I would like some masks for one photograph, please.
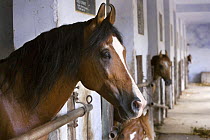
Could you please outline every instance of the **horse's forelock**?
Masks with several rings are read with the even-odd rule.
[[[123,40],[121,35],[119,31],[107,20],[104,20],[99,27],[96,28],[91,35],[88,41],[88,47],[83,51],[85,55],[86,54],[89,55],[95,52],[95,50],[99,47],[101,43],[106,42],[108,38],[109,38],[111,34],[112,35],[117,37],[121,44],[123,44]]]

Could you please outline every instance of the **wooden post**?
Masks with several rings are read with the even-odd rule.
[[[137,84],[139,84],[143,82],[143,76],[142,63],[142,55],[138,55],[139,56],[136,56],[137,70]],[[143,87],[142,87],[140,88],[139,88],[142,93],[143,91]]]
[[[178,98],[180,98],[182,85],[182,64],[180,59],[179,64],[179,74],[178,72],[179,76],[179,84],[178,82],[179,86],[178,90],[179,94],[178,92]]]
[[[153,101],[156,103],[160,104],[161,103],[160,100],[161,102],[160,98],[161,99],[160,84],[160,80],[159,79],[155,81],[156,89],[154,93],[153,94]],[[154,120],[155,125],[160,125],[161,123],[161,109],[159,108],[154,108],[153,114]]]
[[[102,110],[102,140],[109,140],[109,134],[111,130],[112,129],[114,116],[113,115],[114,110],[112,105],[106,100],[102,97],[101,96]]]
[[[161,105],[165,106],[166,100],[165,85],[165,83],[163,79],[161,77],[160,82],[160,94],[161,96],[160,101],[161,99],[160,103]],[[164,108],[161,108],[161,125],[163,123],[164,119],[166,116],[166,112]]]
[[[152,73],[151,61],[151,57],[149,54],[147,57],[147,80],[150,81],[154,81],[153,80]],[[150,107],[148,112],[149,114],[150,125],[153,133],[153,138],[152,138],[153,140],[155,135],[154,126],[154,120],[153,116],[154,118],[153,111],[154,109],[151,107]],[[154,92],[153,94],[153,90],[151,86],[147,87],[147,95],[148,93],[147,97],[147,101],[149,102],[153,102],[153,99],[152,99]],[[155,87],[155,83],[153,82],[153,83]]]
[[[73,110],[65,115],[62,116],[57,118],[56,119],[51,121],[31,130],[25,134],[22,135],[12,139],[10,140],[31,140],[38,139],[46,135],[62,126],[70,122],[79,117],[82,117],[87,112],[91,111],[93,107],[91,104],[88,104],[84,106],[86,107],[81,107],[77,109]]]
[[[70,124],[66,125],[68,126],[68,138],[72,139],[76,139],[76,128],[74,128],[78,125],[75,119],[73,123],[74,124]],[[67,105],[68,111],[75,109],[75,99],[76,101],[75,97],[77,93],[78,94],[77,92],[73,92],[73,95],[75,96],[70,96],[70,97],[67,102]],[[75,87],[79,89],[79,85],[78,87]]]

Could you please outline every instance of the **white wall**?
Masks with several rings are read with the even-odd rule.
[[[22,47],[23,44],[28,41],[33,39],[41,33],[49,30],[56,27],[56,21],[54,21],[54,9],[55,5],[54,4],[54,0],[44,0],[46,1],[38,0],[34,1],[28,0],[20,0],[16,1],[13,1],[13,19],[14,39],[14,45],[16,49]]]
[[[57,14],[56,12],[57,16],[58,26],[60,26],[66,24],[70,24],[81,21],[87,21],[89,19],[94,17],[94,15],[86,14],[76,11],[75,10],[75,2],[73,1],[74,2],[67,0],[54,0],[57,1]],[[96,0],[96,13],[94,14],[97,14],[97,12],[101,4],[102,3],[107,1],[105,0]]]
[[[143,66],[142,71],[143,69],[143,76],[144,78],[142,79],[147,79],[147,63],[148,47],[148,34],[147,17],[147,0],[143,0],[143,5],[144,21],[144,35],[139,34],[138,31],[138,25],[137,8],[137,0],[133,0],[133,16],[134,24],[133,28],[134,34],[134,46],[135,54],[138,55],[142,55],[142,59],[143,63],[142,61]],[[136,75],[135,77],[137,77],[137,72]],[[137,71],[136,69],[135,67],[135,71]]]
[[[191,54],[192,58],[192,64],[189,64],[189,81],[192,82],[201,82],[201,72],[210,72],[210,65],[208,64],[210,52],[210,23],[208,24],[202,24],[188,25],[187,28],[187,43],[189,43],[189,54]]]
[[[163,0],[157,0],[157,21],[158,35],[158,54],[162,49],[163,54],[165,51],[165,24],[164,20],[165,22],[164,17],[164,11]],[[159,12],[162,16],[162,25],[163,29],[162,27],[163,31],[162,29],[163,35],[163,41],[160,41],[160,29],[159,25],[160,27],[159,20]]]
[[[159,53],[162,49],[163,54],[165,51],[165,30],[164,15],[163,0],[148,0],[148,12],[148,29],[149,43],[148,41],[149,47],[149,54],[152,56],[159,54]],[[160,31],[159,16],[159,12],[162,16],[162,20],[163,32],[163,41],[160,41]]]
[[[164,0],[164,7],[165,23],[165,47],[168,52],[168,54],[172,62],[174,61],[174,39],[175,41],[174,32],[174,13],[173,13],[175,10],[175,5],[173,0],[167,1],[169,0]],[[172,25],[172,29],[171,27]]]
[[[148,41],[149,39],[148,46],[148,51],[151,56],[157,55],[158,53],[158,42],[157,42],[159,38],[158,37],[157,24],[160,24],[157,21],[157,2],[153,0],[147,0],[147,12],[148,16],[147,14],[148,26]]]

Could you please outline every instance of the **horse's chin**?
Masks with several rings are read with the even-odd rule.
[[[122,122],[132,119],[125,113],[122,113],[118,110],[120,109],[117,109],[117,113],[121,123]]]
[[[124,113],[120,112],[117,108],[117,113],[120,120],[120,122],[125,122],[126,120],[126,122],[130,120],[132,120],[138,118],[143,115],[143,109],[139,111],[139,114],[135,116],[132,116],[132,117],[128,115],[126,114],[128,113]]]
[[[170,79],[168,80],[164,80],[165,82],[165,86],[170,86],[172,84],[172,80]]]

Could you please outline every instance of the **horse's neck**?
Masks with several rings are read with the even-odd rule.
[[[78,81],[76,80],[72,80],[71,78],[71,81],[66,79],[67,78],[60,78],[55,84],[52,89],[47,95],[46,97],[40,100],[40,102],[36,108],[36,112],[39,114],[37,114],[40,119],[45,120],[47,121],[52,119],[59,111],[66,102],[70,96],[74,89]]]

